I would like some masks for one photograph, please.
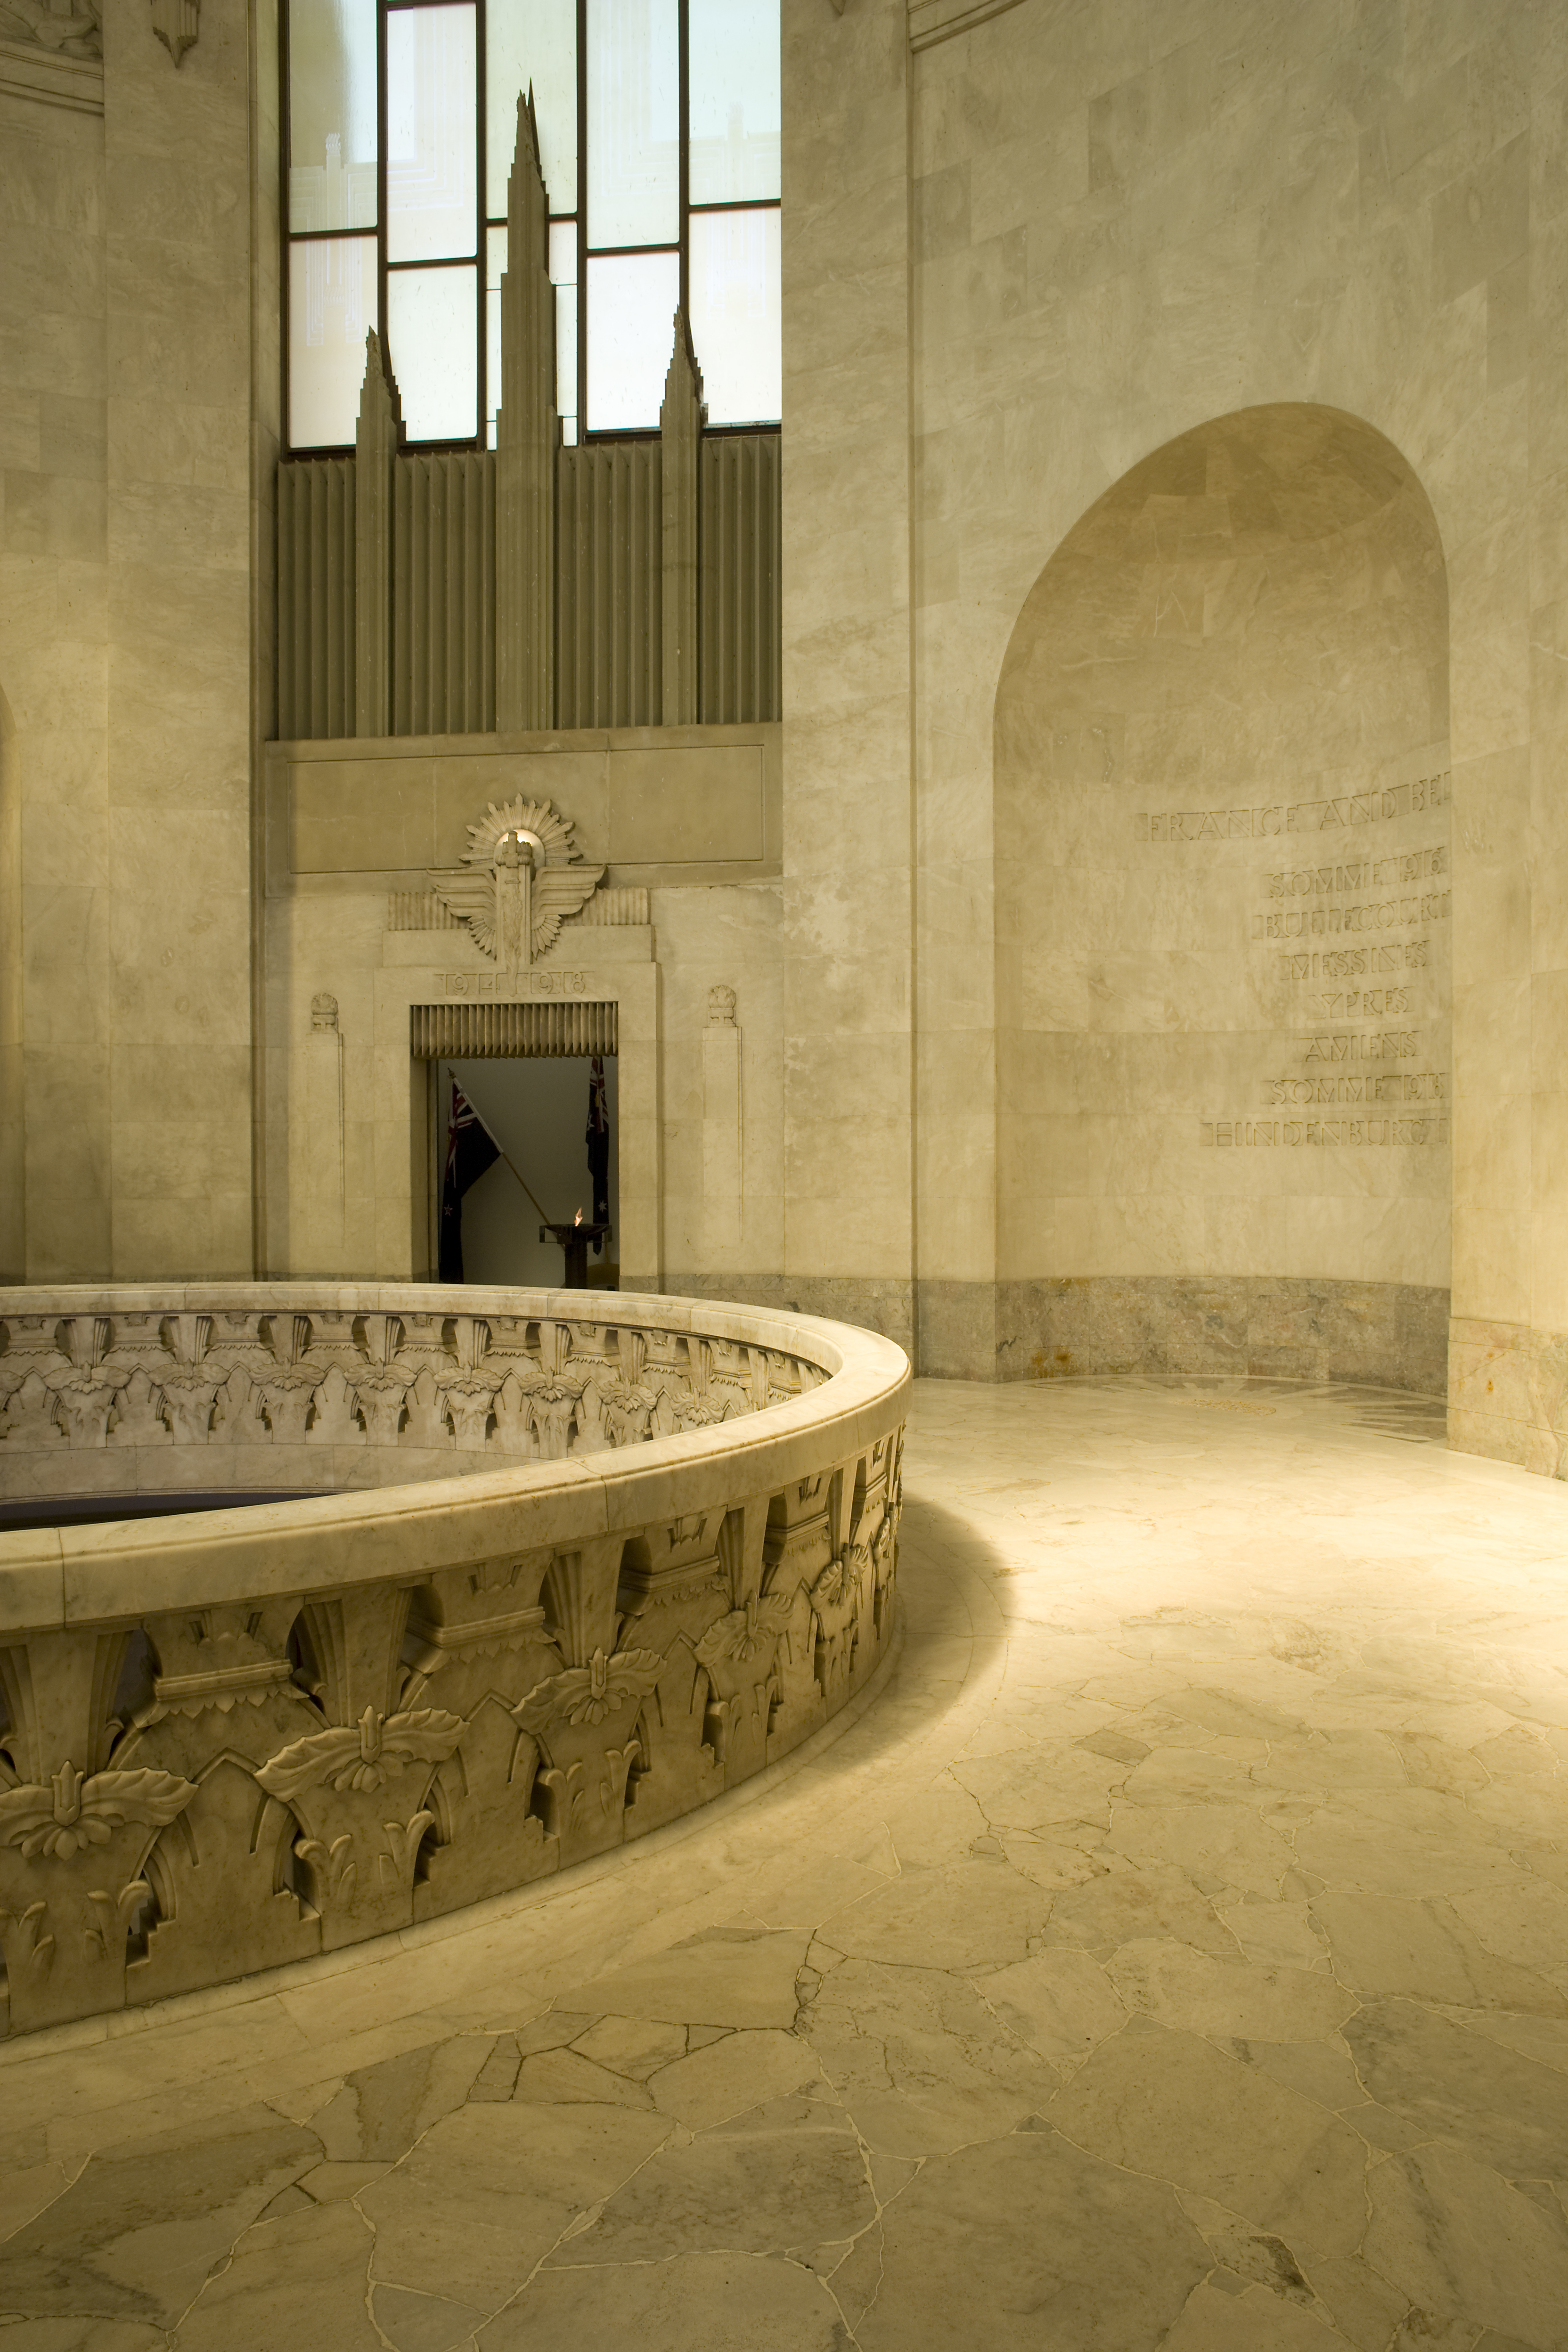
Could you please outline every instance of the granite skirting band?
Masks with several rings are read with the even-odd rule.
[[[1245,1276],[1205,1278],[1106,1276],[999,1285],[996,1365],[1002,1379],[1050,1378],[1093,1372],[1237,1373],[1260,1377],[1354,1381],[1441,1397],[1447,1391],[1449,1293],[1447,1288],[1344,1280]]]
[[[892,1340],[915,1357],[914,1285],[907,1279],[763,1273],[738,1274],[683,1272],[665,1275],[658,1287],[668,1295],[756,1306],[774,1311],[796,1312],[848,1323]],[[965,1376],[990,1378],[989,1372]]]
[[[907,1349],[923,1377],[1010,1381],[1127,1372],[1349,1380],[1441,1397],[1447,1390],[1449,1291],[1436,1286],[1321,1278],[1131,1276],[1058,1277],[997,1283],[770,1275],[681,1275],[664,1277],[666,1292],[833,1318],[879,1332]]]
[[[988,1284],[926,1281],[918,1286],[917,1370],[928,1377],[1025,1380],[1126,1372],[1351,1380],[1436,1396],[1447,1392],[1448,1291],[1442,1287],[1352,1281],[1238,1276],[1208,1277],[1141,1276],[1059,1277]]]

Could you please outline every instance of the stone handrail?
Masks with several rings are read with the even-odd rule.
[[[689,1329],[683,1307],[603,1295],[605,1321],[586,1318],[583,1294],[400,1286],[363,1291],[294,1284],[265,1286],[209,1286],[175,1292],[0,1291],[0,1463],[17,1465],[8,1490],[82,1491],[238,1483],[326,1487],[416,1476],[497,1458],[550,1459],[716,1423],[805,1392],[822,1378],[820,1370],[772,1337],[772,1344]],[[190,1454],[196,1447],[224,1450],[221,1466]]]
[[[520,1886],[679,1816],[784,1754],[823,1725],[873,1673],[890,1633],[908,1362],[890,1341],[809,1318],[658,1297],[603,1297],[586,1319],[584,1294],[286,1285],[2,1292],[0,1495],[123,1494],[134,1486],[242,1490],[357,1479],[353,1491],[0,1536],[0,1927],[12,2032],[209,1984],[354,1942]],[[450,1397],[444,1446],[390,1408],[390,1377]]]

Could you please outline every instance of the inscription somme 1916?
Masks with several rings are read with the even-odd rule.
[[[1300,1017],[1312,1025],[1302,1045],[1303,1071],[1260,1079],[1261,1107],[1445,1105],[1450,1093],[1447,1071],[1367,1071],[1363,1066],[1420,1060],[1417,1029],[1351,1029],[1349,1023],[1395,1020],[1421,1012],[1418,978],[1433,970],[1430,936],[1389,939],[1386,934],[1422,931],[1451,916],[1450,892],[1436,887],[1451,871],[1447,846],[1434,845],[1277,867],[1259,876],[1267,903],[1249,917],[1251,945],[1358,940],[1357,945],[1291,948],[1273,961],[1277,978],[1289,986],[1401,975],[1395,985],[1302,990]],[[1330,833],[1409,817],[1448,805],[1450,778],[1447,771],[1403,785],[1313,801],[1230,809],[1140,813],[1133,820],[1136,837],[1148,843],[1220,843]],[[1212,1148],[1413,1148],[1447,1144],[1449,1131],[1446,1109],[1412,1117],[1200,1119],[1201,1142]]]

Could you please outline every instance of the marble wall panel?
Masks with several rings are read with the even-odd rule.
[[[1202,428],[1133,468],[1068,537],[1029,599],[1008,649],[996,706],[997,935],[1010,953],[999,987],[997,1165],[1000,1278],[1277,1276],[1447,1287],[1452,1065],[1448,1037],[1451,912],[1447,751],[1440,730],[1446,625],[1441,557],[1426,499],[1386,441],[1319,411],[1271,409]],[[1070,1099],[1031,1041],[1079,1035]]]
[[[921,804],[941,810],[993,756],[971,712],[973,680],[996,677],[1029,588],[1100,496],[1128,469],[1203,421],[1250,404],[1316,402],[1364,420],[1392,443],[1432,501],[1439,560],[1453,576],[1452,627],[1427,679],[1428,741],[1453,735],[1455,912],[1473,875],[1479,898],[1453,961],[1454,1064],[1473,1073],[1455,1104],[1454,1283],[1467,1312],[1528,1323],[1547,1314],[1560,1251],[1546,1155],[1531,1153],[1528,1030],[1494,996],[1500,973],[1558,966],[1531,917],[1552,932],[1562,665],[1527,647],[1551,644],[1566,551],[1549,517],[1568,448],[1564,273],[1554,262],[1565,205],[1562,94],[1568,44],[1557,12],[1501,5],[1416,14],[1380,4],[1361,11],[1352,41],[1335,8],[1108,10],[1084,3],[957,19],[915,59],[911,133],[918,454],[917,601],[934,614],[916,700]],[[1073,970],[1024,947],[997,911],[998,1130],[1013,1117],[1005,1038],[1019,1020],[1097,1034],[1086,947],[1123,919],[1121,897],[1085,871],[1080,892],[1053,887],[1038,832],[996,821],[996,876],[1031,868]],[[1213,754],[1170,696],[1135,712],[1092,699],[1087,666],[1080,725],[1032,753],[1058,796],[1058,864],[1071,869],[1066,784],[1092,787],[1098,754],[1182,773]],[[921,1286],[973,1271],[946,1252],[945,1165],[921,1147],[919,1216]],[[936,1133],[971,1076],[958,1054],[921,1055],[920,1134]],[[963,951],[935,925],[921,932],[921,1017],[965,984]],[[1282,1246],[1282,1219],[1255,1201],[1234,1246]],[[1233,729],[1237,776],[1267,767],[1271,741],[1250,722]],[[1152,679],[1184,651],[1164,615],[1141,652]],[[1204,966],[1188,965],[1172,999],[1203,1018]],[[1274,673],[1249,632],[1244,640],[1262,710]],[[1527,744],[1531,848],[1522,843],[1520,757]],[[941,892],[940,853],[922,865],[922,904]],[[995,1170],[1002,1233],[1010,1172],[1005,1139]],[[1403,709],[1418,727],[1419,683],[1413,659]],[[983,1121],[972,1120],[976,1167],[994,1151]],[[961,632],[969,665],[942,658]]]
[[[784,958],[785,1276],[807,1285],[871,1280],[907,1296],[912,1243],[910,1158],[911,1104],[910,383],[907,14],[901,0],[869,0],[835,18],[809,0],[784,0],[784,670],[785,773]]]
[[[103,128],[102,118],[6,94],[0,101],[0,459],[4,470],[0,552],[0,874],[5,977],[0,1103],[5,1265],[16,1276],[106,1274],[111,1266],[109,1206],[107,736]]]

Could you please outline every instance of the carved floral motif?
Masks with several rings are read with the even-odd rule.
[[[307,1790],[322,1785],[338,1791],[373,1792],[410,1761],[443,1762],[452,1753],[466,1727],[461,1718],[435,1708],[384,1717],[368,1705],[353,1727],[334,1727],[300,1738],[275,1755],[256,1774],[260,1786],[281,1801],[291,1802]]]
[[[24,1860],[41,1855],[68,1862],[77,1853],[109,1843],[115,1831],[127,1824],[160,1829],[174,1819],[195,1793],[194,1783],[157,1769],[107,1771],[83,1776],[68,1759],[51,1777],[49,1787],[20,1785],[0,1792],[0,1843],[19,1849]]]

